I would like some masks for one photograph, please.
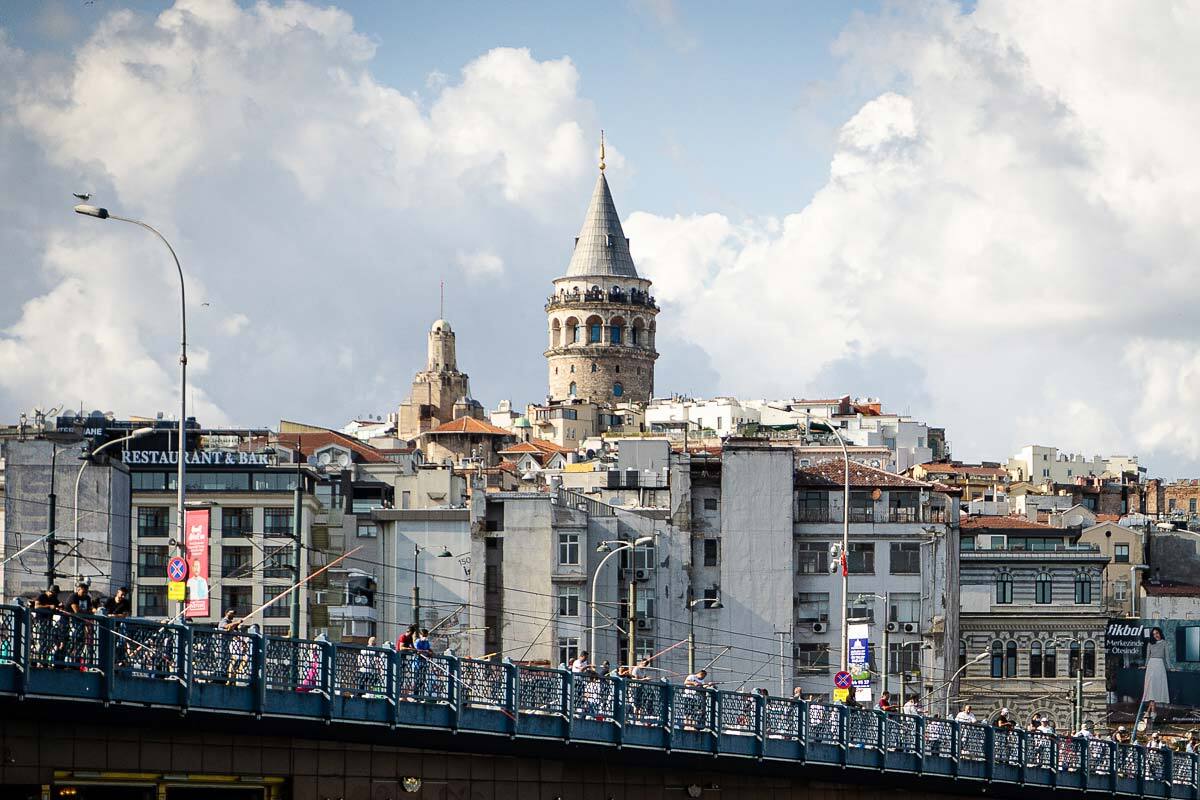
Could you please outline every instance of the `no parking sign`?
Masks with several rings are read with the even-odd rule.
[[[167,572],[167,576],[171,582],[181,582],[187,579],[187,565],[183,558],[177,556],[171,558],[168,563]]]

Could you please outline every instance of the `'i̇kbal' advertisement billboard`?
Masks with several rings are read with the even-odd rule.
[[[187,597],[185,612],[186,617],[206,617],[210,615],[209,582],[209,525],[210,513],[207,508],[185,511],[185,542],[188,566]]]
[[[1112,619],[1107,622],[1105,638],[1105,668],[1109,722],[1122,725],[1134,720],[1140,707],[1144,716],[1152,714],[1157,723],[1192,725],[1200,723],[1200,620],[1147,619]]]

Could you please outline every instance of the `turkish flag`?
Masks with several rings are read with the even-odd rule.
[[[842,576],[848,576],[848,567],[847,556],[845,552],[843,552],[840,557]]]

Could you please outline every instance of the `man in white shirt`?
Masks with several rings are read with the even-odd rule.
[[[902,707],[902,713],[911,716],[921,716],[921,709],[915,697],[910,695]]]
[[[1093,737],[1093,724],[1089,721],[1084,721],[1080,730],[1073,735],[1077,738],[1087,738],[1089,739]]]
[[[589,659],[589,653],[586,651],[582,651],[578,655],[570,664],[571,673],[580,674],[589,670],[591,666]]]
[[[954,721],[960,723],[976,723],[977,719],[973,713],[969,704],[963,706],[961,710],[955,716]]]
[[[707,676],[707,673],[705,669],[701,669],[696,672],[685,677],[684,685],[689,687],[696,688],[701,688],[705,686],[705,680]]]

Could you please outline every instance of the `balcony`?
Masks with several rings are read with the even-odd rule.
[[[628,292],[614,292],[590,291],[585,292],[565,293],[548,296],[545,307],[547,311],[558,308],[591,304],[618,304],[658,310],[655,298],[650,294],[636,290]]]

